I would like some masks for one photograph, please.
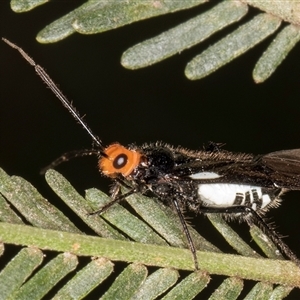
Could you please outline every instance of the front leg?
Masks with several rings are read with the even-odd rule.
[[[140,191],[136,188],[135,187],[133,188],[127,185],[126,183],[119,179],[116,179],[114,184],[112,187],[110,192],[111,194],[112,201],[111,201],[102,207],[98,210],[97,210],[89,214],[91,215],[100,214],[104,212],[114,205],[115,204],[120,202],[126,199],[126,197],[136,193]],[[129,191],[124,194],[123,194],[120,192],[121,188],[121,186],[125,186],[124,187],[129,189]]]
[[[113,200],[115,199],[120,192],[120,190],[121,186],[119,182],[118,183],[117,181],[113,183],[110,189],[110,196],[112,199]]]

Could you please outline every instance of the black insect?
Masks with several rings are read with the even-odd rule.
[[[151,192],[161,200],[174,207],[180,219],[192,253],[196,269],[198,265],[195,248],[182,211],[188,210],[198,213],[221,213],[227,218],[237,218],[242,219],[249,223],[258,225],[282,251],[290,259],[300,266],[300,261],[278,235],[263,219],[264,214],[271,208],[278,207],[282,195],[286,190],[300,190],[300,149],[286,150],[258,156],[241,153],[234,153],[223,150],[221,144],[211,143],[203,151],[193,151],[171,146],[163,143],[147,144],[140,147],[133,145],[125,147],[117,143],[104,147],[101,141],[92,131],[44,70],[38,65],[19,47],[7,40],[3,39],[8,45],[18,50],[25,59],[33,66],[38,74],[72,115],[90,135],[97,149],[72,152],[62,156],[48,167],[53,167],[64,161],[76,156],[89,155],[95,154],[99,156],[99,169],[102,174],[113,179],[115,183],[112,195],[112,201],[94,213],[102,213],[114,204],[123,200],[131,194]],[[121,185],[126,187],[130,190],[125,194],[119,193]]]

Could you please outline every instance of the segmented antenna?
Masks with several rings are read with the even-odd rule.
[[[43,68],[40,65],[36,64],[34,60],[21,48],[15,44],[4,38],[2,38],[3,41],[13,48],[19,51],[22,56],[30,65],[34,67],[35,71],[42,80],[51,90],[55,95],[67,109],[70,113],[75,119],[87,132],[95,143],[101,150],[98,151],[101,156],[107,157],[107,155],[102,151],[104,148],[101,141],[92,131],[89,127],[83,120],[82,118],[66,97],[53,81]]]

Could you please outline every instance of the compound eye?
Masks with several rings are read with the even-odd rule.
[[[126,154],[122,153],[123,154],[119,154],[113,161],[113,167],[117,170],[122,168],[126,165],[128,160],[128,156]]]

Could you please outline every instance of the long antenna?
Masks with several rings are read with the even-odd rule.
[[[13,48],[19,51],[22,56],[29,64],[33,66],[35,70],[38,75],[42,80],[51,90],[66,108],[75,119],[87,132],[91,137],[96,144],[102,150],[103,150],[103,146],[101,141],[92,131],[89,127],[83,120],[82,118],[66,97],[53,81],[43,68],[40,65],[36,64],[34,60],[21,48],[15,44],[4,38],[2,38],[3,41]],[[107,158],[107,155],[102,151],[99,151],[99,154]]]

